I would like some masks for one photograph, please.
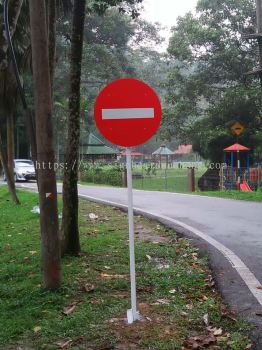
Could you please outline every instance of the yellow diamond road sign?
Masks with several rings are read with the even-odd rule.
[[[244,130],[244,126],[241,123],[237,122],[231,127],[231,129],[233,133],[234,134],[238,136],[242,134]]]

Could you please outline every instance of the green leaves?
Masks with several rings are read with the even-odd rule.
[[[165,84],[167,91],[166,100],[169,106],[168,110],[172,110],[165,119],[165,130],[169,125],[173,125],[173,129],[169,130],[170,136],[176,136],[186,142],[192,141],[196,150],[205,158],[214,160],[221,159],[221,150],[224,144],[235,140],[230,133],[230,127],[234,121],[240,120],[247,126],[243,140],[251,149],[254,145],[251,135],[252,128],[261,128],[260,110],[261,106],[261,95],[260,86],[250,78],[246,79],[244,74],[257,65],[258,55],[256,43],[243,40],[241,36],[243,32],[255,32],[255,2],[250,0],[199,0],[196,14],[189,13],[177,21],[177,25],[173,29],[173,33],[168,50],[174,62],[174,67]]]
[[[129,14],[132,18],[135,18],[139,16],[139,9],[138,5],[144,0],[91,0],[88,6],[89,11],[92,12],[102,15],[106,12],[107,9],[113,7],[117,7],[120,13],[125,13]]]

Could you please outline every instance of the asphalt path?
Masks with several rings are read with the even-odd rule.
[[[254,334],[257,339],[258,349],[262,350],[262,317],[258,315],[262,310],[262,290],[256,287],[262,284],[262,203],[240,201],[195,195],[189,195],[174,193],[133,190],[134,206],[137,212],[155,218],[185,235],[199,247],[201,254],[209,253],[211,266],[214,271],[217,283],[226,303],[246,318],[256,324],[258,328]],[[122,207],[127,205],[127,190],[120,188],[79,185],[79,195],[92,200],[99,201]],[[35,189],[35,184],[20,184],[27,187]],[[61,185],[57,189],[61,192]]]

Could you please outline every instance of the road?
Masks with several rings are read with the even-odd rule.
[[[262,203],[240,201],[210,197],[161,192],[155,192],[134,190],[134,206],[137,211],[158,219],[169,226],[173,227],[179,232],[184,234],[194,241],[203,252],[208,251],[211,265],[214,271],[218,285],[226,301],[237,311],[262,328],[261,317],[256,316],[257,312],[262,310],[262,290],[257,288],[262,282]],[[122,206],[127,204],[127,189],[117,188],[79,185],[79,194],[85,197]],[[35,187],[34,183],[24,186]],[[58,190],[61,191],[61,185]]]

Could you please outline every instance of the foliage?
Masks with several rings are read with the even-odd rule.
[[[88,8],[89,12],[94,12],[100,15],[104,14],[108,8],[117,7],[120,13],[126,13],[130,14],[132,18],[136,18],[139,14],[139,6],[142,2],[144,0],[90,0],[88,4]]]
[[[167,71],[167,63],[163,56],[155,51],[155,46],[161,43],[161,38],[158,33],[159,27],[139,19],[133,20],[126,14],[121,13],[116,9],[108,9],[102,16],[94,13],[87,16],[85,25],[82,74],[82,88],[81,86],[82,100],[81,106],[82,112],[81,139],[81,145],[86,145],[88,132],[95,129],[93,117],[93,106],[97,95],[104,86],[111,81],[123,77],[135,77],[139,79],[143,79],[159,92],[161,92],[160,83],[162,79],[162,72]],[[58,117],[67,111],[67,102],[64,96],[68,94],[68,75],[69,71],[68,60],[70,41],[70,16],[67,15],[60,18],[58,24],[58,45],[57,49],[58,55],[55,84],[55,93],[56,115],[61,121],[57,122],[56,132],[60,133],[64,128],[65,123]],[[59,140],[60,146],[60,150],[63,151],[64,138],[60,136]],[[155,72],[154,76],[151,74],[153,69]]]
[[[85,182],[97,184],[101,184],[115,186],[122,186],[122,177],[123,169],[117,164],[109,166],[110,165],[98,165],[100,164],[94,165],[90,165],[86,164],[84,173],[83,174],[83,179]]]
[[[221,162],[223,157],[222,152],[224,148],[238,141],[239,143],[247,146],[252,150],[259,146],[259,145],[254,134],[254,130],[261,128],[261,119],[259,116],[259,108],[260,92],[254,84],[248,87],[241,85],[234,87],[228,88],[218,102],[214,104],[210,104],[206,111],[206,115],[195,121],[193,125],[194,131],[191,132],[194,150],[200,153],[205,158],[217,162]],[[245,127],[245,131],[241,136],[237,138],[230,132],[230,128],[237,121],[241,122]]]
[[[235,141],[230,132],[230,128],[234,122],[238,120],[243,122],[247,129],[242,141],[253,148],[254,142],[250,131],[262,129],[261,116],[261,102],[259,85],[251,79],[246,79],[244,74],[257,65],[258,57],[257,45],[255,41],[250,42],[241,38],[242,32],[255,32],[255,2],[250,0],[240,0],[213,1],[199,0],[196,14],[189,13],[183,17],[179,18],[177,24],[173,29],[173,33],[168,50],[174,65],[165,85],[167,92],[167,101],[168,105],[164,117],[164,126],[167,131],[166,136],[178,135],[183,142],[194,142],[194,149],[200,152],[202,156],[213,161],[221,160],[221,148],[228,143]]]

